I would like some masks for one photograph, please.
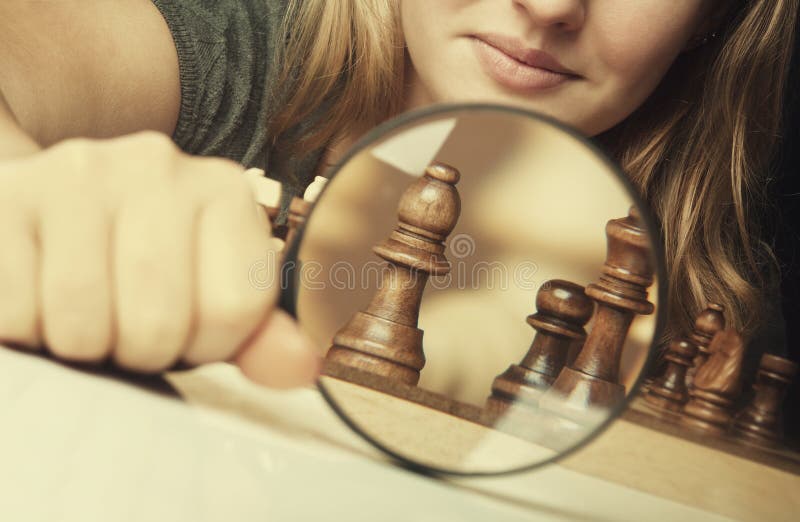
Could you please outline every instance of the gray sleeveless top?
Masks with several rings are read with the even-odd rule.
[[[173,139],[186,152],[198,155],[212,155],[230,158],[248,167],[264,168],[270,176],[285,184],[284,202],[301,192],[311,180],[321,157],[321,150],[304,158],[282,159],[267,169],[271,153],[267,146],[266,124],[272,109],[266,97],[266,89],[274,84],[277,72],[272,55],[280,37],[280,29],[287,7],[287,0],[152,0],[163,16],[172,34],[178,54],[181,89],[181,107]]]

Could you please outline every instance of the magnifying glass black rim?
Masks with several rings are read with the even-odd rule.
[[[501,112],[525,117],[551,125],[570,136],[582,144],[612,172],[622,184],[639,211],[650,236],[655,260],[658,289],[656,327],[645,362],[630,391],[622,402],[612,409],[606,420],[597,426],[579,442],[549,458],[534,463],[499,471],[471,471],[455,470],[421,463],[388,447],[367,432],[346,413],[325,387],[321,380],[317,379],[317,387],[328,404],[344,423],[376,448],[395,459],[401,466],[422,474],[435,476],[440,475],[470,477],[500,476],[528,471],[553,463],[585,447],[609,427],[627,407],[639,388],[654,357],[654,346],[661,337],[665,326],[667,296],[663,242],[661,237],[653,237],[653,233],[660,230],[649,206],[642,200],[633,184],[618,165],[609,159],[601,149],[575,129],[549,116],[525,108],[487,103],[460,103],[456,104],[439,104],[403,113],[375,127],[355,143],[328,172],[331,181],[351,159],[391,132],[419,120],[468,111]],[[306,223],[297,228],[292,244],[288,245],[281,270],[281,292],[279,306],[297,320],[297,297],[299,290],[297,274],[299,248],[305,234]],[[329,183],[318,196],[317,201],[321,200]],[[311,206],[309,217],[313,212],[315,204]]]

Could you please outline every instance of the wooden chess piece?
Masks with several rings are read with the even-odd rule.
[[[741,336],[733,328],[718,332],[713,338],[709,347],[711,354],[707,361],[697,370],[693,385],[689,391],[690,399],[683,409],[683,414],[680,423],[688,427],[714,435],[722,435],[727,431],[732,419],[731,409],[740,391],[740,378],[745,345]]]
[[[619,369],[623,345],[635,314],[651,314],[655,308],[647,299],[647,289],[652,284],[654,270],[649,238],[636,208],[632,206],[628,217],[609,221],[606,227],[607,243],[607,256],[600,279],[586,288],[586,294],[597,303],[592,328],[583,347],[572,365],[564,367],[550,389],[540,398],[540,407],[568,416],[576,412],[578,422],[588,408],[612,408],[625,398],[625,388],[619,382]]]
[[[491,390],[491,394],[486,403],[486,410],[500,414],[513,404],[522,404],[535,407],[541,394],[550,387],[567,361],[568,351],[575,342],[582,342],[586,337],[584,326],[590,318],[593,311],[593,303],[585,294],[584,287],[564,280],[553,280],[544,283],[537,293],[536,300],[537,313],[528,316],[527,321],[537,332],[528,351],[520,363],[511,365],[506,371],[495,378]]]
[[[769,354],[764,354],[761,359],[756,381],[753,387],[755,394],[749,404],[737,415],[733,430],[735,435],[744,441],[758,445],[770,447],[779,446],[783,438],[783,426],[781,412],[781,407],[788,388],[798,369],[797,364],[784,358]]]
[[[714,336],[720,331],[725,329],[724,309],[721,305],[714,303],[709,303],[705,309],[697,316],[694,324],[694,328],[688,339],[697,347],[697,353],[692,364],[687,373],[687,386],[691,387],[692,382],[697,369],[705,363],[710,355],[710,343]]]
[[[651,383],[646,394],[645,399],[649,405],[658,409],[674,412],[680,411],[689,399],[688,389],[685,381],[686,373],[693,363],[693,359],[697,353],[697,349],[695,345],[683,339],[679,339],[671,342],[667,353],[664,358],[666,363],[666,367],[663,374]]]
[[[460,213],[460,198],[455,186],[461,176],[456,169],[441,163],[435,163],[427,168],[425,175],[410,186],[401,197],[398,210],[399,222],[397,227],[385,241],[372,250],[389,263],[384,267],[381,285],[366,309],[355,314],[346,325],[335,334],[332,345],[326,356],[325,365],[341,365],[379,375],[411,385],[416,385],[425,362],[422,344],[423,331],[417,327],[422,295],[430,275],[446,275],[451,267],[444,254],[444,241],[455,226]]]

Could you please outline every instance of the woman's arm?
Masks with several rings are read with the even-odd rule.
[[[5,0],[0,3],[0,90],[5,96],[3,112],[12,112],[22,129],[36,142],[45,147],[67,138],[80,136],[100,138],[123,135],[142,130],[153,130],[172,135],[177,120],[180,103],[180,85],[177,55],[171,34],[160,13],[150,0],[51,0],[45,1]]]
[[[165,135],[173,133],[181,101],[177,55],[168,27],[150,0],[0,0],[0,279],[0,343],[41,350],[63,360],[86,363],[110,360],[125,369],[148,373],[161,371],[180,361],[191,364],[233,359],[252,380],[275,386],[312,384],[320,368],[314,348],[286,313],[274,309],[279,290],[278,257],[264,213],[259,210],[241,166],[232,161],[188,156]],[[259,285],[252,284],[253,269],[259,270]]]

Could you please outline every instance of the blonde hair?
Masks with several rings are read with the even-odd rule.
[[[608,147],[642,193],[661,222],[668,272],[669,316],[667,336],[689,332],[696,314],[712,301],[724,305],[727,323],[749,337],[763,320],[768,291],[777,291],[776,265],[769,246],[758,238],[768,206],[766,189],[774,150],[780,137],[784,92],[788,79],[798,6],[797,0],[757,0],[732,3],[716,40],[679,56],[655,93],[635,113],[598,140],[606,144],[618,143],[622,146]]]
[[[765,189],[774,148],[780,136],[783,96],[788,75],[799,0],[741,0],[731,3],[719,29],[720,37],[681,55],[647,101],[620,125],[597,137],[637,185],[661,223],[667,262],[669,300],[667,338],[690,330],[695,315],[711,301],[725,306],[727,323],[749,336],[762,322],[766,291],[775,284],[773,259],[769,247],[758,239],[766,200]],[[286,45],[282,52],[281,94],[272,96],[285,101],[268,128],[274,144],[301,154],[317,148],[358,127],[377,124],[402,110],[404,51],[396,0],[291,0],[285,27]],[[319,109],[325,115],[301,138],[290,132]]]
[[[282,66],[268,103],[283,107],[271,119],[267,128],[273,146],[280,146],[283,154],[289,151],[300,154],[328,145],[338,137],[363,127],[374,126],[400,111],[403,103],[404,44],[395,0],[290,0],[283,28],[286,46],[278,49],[277,61]],[[324,116],[298,133],[298,127],[318,113],[324,106]]]

